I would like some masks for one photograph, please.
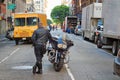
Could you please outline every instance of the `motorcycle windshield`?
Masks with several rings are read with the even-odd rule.
[[[63,44],[63,42],[62,38],[58,38],[58,44]]]

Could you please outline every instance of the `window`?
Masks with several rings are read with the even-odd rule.
[[[15,26],[25,26],[25,18],[15,18]]]
[[[40,4],[40,1],[36,1],[36,4]]]
[[[37,21],[38,21],[36,17],[31,17],[27,18],[27,26],[32,26],[37,25]]]

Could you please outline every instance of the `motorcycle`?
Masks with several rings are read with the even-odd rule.
[[[68,63],[69,61],[70,56],[69,55],[69,51],[68,51],[71,46],[73,46],[73,42],[70,40],[63,41],[62,38],[59,37],[55,38],[57,37],[53,37],[53,41],[50,42],[48,46],[47,51],[48,60],[53,64],[55,71],[59,72],[62,68],[64,64]]]

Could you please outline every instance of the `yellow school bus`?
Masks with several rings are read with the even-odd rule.
[[[47,22],[46,15],[45,14],[37,13],[15,13],[14,16],[14,28],[13,37],[15,41],[16,45],[18,45],[19,41],[24,40],[31,40],[32,35],[35,29],[36,30],[38,27],[38,23],[39,21],[43,23],[43,27],[46,27],[47,26]]]

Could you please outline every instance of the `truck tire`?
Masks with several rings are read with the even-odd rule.
[[[97,42],[97,46],[98,48],[102,48],[103,45],[102,44],[101,40],[98,39]]]
[[[15,40],[15,44],[18,45],[19,44],[19,40]]]
[[[86,40],[85,33],[83,32],[82,36],[84,40]]]
[[[95,35],[94,39],[94,43],[97,44],[98,36]]]
[[[118,42],[117,41],[113,41],[112,49],[112,53],[115,57],[117,55],[118,49]]]

